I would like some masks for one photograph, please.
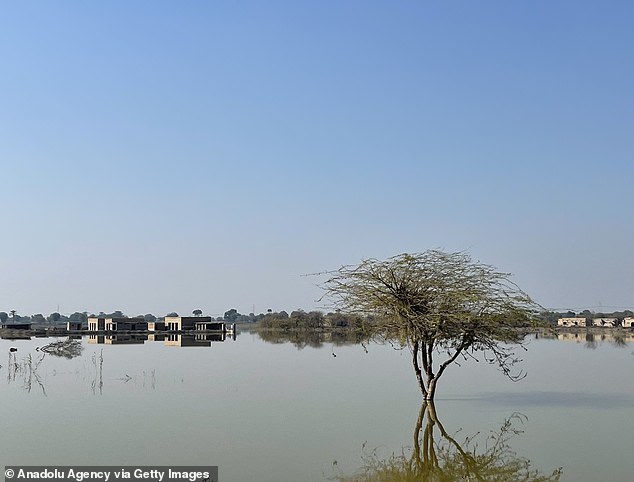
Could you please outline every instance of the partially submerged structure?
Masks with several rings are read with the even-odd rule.
[[[583,327],[587,326],[586,318],[582,317],[570,317],[566,318],[558,318],[558,326],[566,327],[570,327],[575,326]]]
[[[83,329],[83,325],[81,321],[68,321],[66,324],[66,329],[69,331],[79,331]]]
[[[7,322],[8,323],[4,323],[0,324],[0,328],[10,330],[30,330],[33,328],[32,327],[31,323],[14,323],[16,322],[11,323]]]
[[[222,321],[215,321],[210,317],[204,317],[200,316],[196,317],[186,317],[174,316],[172,317],[165,317],[165,326],[167,331],[225,331],[225,323]]]
[[[215,321],[211,317],[195,316],[186,317],[176,316],[168,316],[162,321],[147,322],[143,317],[133,318],[116,318],[94,317],[88,318],[88,331],[93,332],[123,332],[128,331],[173,332],[228,332],[233,333],[235,330],[235,324],[228,329],[224,321]]]
[[[592,326],[599,327],[614,327],[618,325],[618,319],[616,318],[598,317],[600,318],[593,318],[592,321]]]
[[[144,331],[148,329],[148,324],[143,317],[131,318],[110,318],[90,317],[88,320],[88,331],[110,331],[114,332],[119,331]]]

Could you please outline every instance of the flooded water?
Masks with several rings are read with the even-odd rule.
[[[295,343],[243,332],[234,340],[174,339],[152,340],[82,338],[82,355],[71,358],[57,357],[37,350],[55,339],[0,340],[0,465],[219,465],[220,481],[294,481],[345,480],[364,471],[369,479],[388,467],[394,474],[408,465],[420,471],[436,470],[451,475],[458,465],[487,460],[488,468],[523,471],[555,480],[561,467],[561,481],[629,481],[634,473],[634,459],[630,456],[634,434],[634,339],[570,334],[560,339],[531,338],[522,365],[529,375],[519,383],[510,382],[491,366],[470,361],[449,369],[439,383],[435,407],[423,407],[411,368],[409,352],[374,343],[367,346],[294,339]],[[510,471],[497,480],[515,477]]]

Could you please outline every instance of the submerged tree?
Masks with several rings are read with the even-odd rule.
[[[513,373],[513,365],[519,361],[512,348],[512,344],[521,344],[524,335],[516,328],[527,324],[538,306],[510,280],[510,274],[498,272],[494,267],[473,261],[466,253],[446,253],[435,249],[421,253],[399,255],[383,261],[368,259],[355,266],[345,266],[332,273],[324,286],[327,296],[331,297],[336,307],[348,312],[372,316],[375,321],[371,327],[376,337],[394,341],[411,349],[413,366],[424,399],[433,401],[438,381],[448,367],[460,357],[474,357],[477,352],[483,352],[486,360],[498,366],[505,375],[514,380],[522,378],[524,373]]]

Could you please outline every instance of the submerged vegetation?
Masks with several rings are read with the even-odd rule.
[[[53,342],[42,347],[37,348],[38,351],[55,356],[71,359],[81,355],[83,347],[79,340],[71,339],[69,339]]]

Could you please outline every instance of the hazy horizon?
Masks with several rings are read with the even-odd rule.
[[[302,276],[361,261],[434,248],[469,252],[475,259],[514,274],[512,279],[545,308],[605,311],[634,307],[633,206],[634,99],[631,93],[634,5],[621,0],[604,4],[581,1],[511,3],[495,0],[485,4],[413,2],[224,2],[183,4],[170,2],[20,3],[0,5],[0,55],[2,59],[0,126],[0,168],[3,234],[0,238],[0,310],[26,314],[60,312],[190,313],[194,309],[217,315],[233,307],[242,313],[319,308],[319,278]]]

